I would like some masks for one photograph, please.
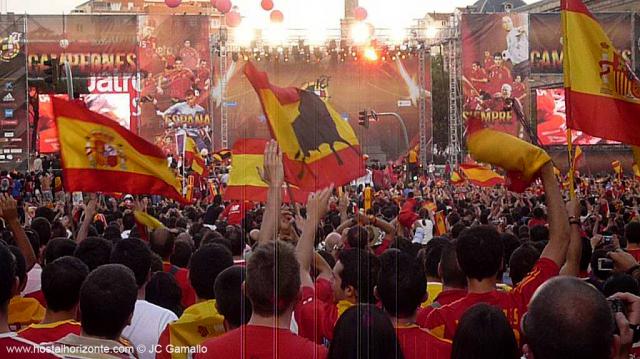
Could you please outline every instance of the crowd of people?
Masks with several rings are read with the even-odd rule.
[[[389,171],[374,165],[371,183],[358,186],[328,187],[310,195],[304,205],[284,203],[280,192],[284,181],[282,156],[275,141],[267,144],[262,175],[269,186],[267,202],[225,201],[219,196],[187,206],[156,198],[86,194],[81,201],[53,185],[50,196],[39,196],[25,179],[51,176],[41,167],[36,174],[1,173],[9,181],[0,198],[0,357],[5,358],[426,358],[633,358],[639,353],[634,344],[640,341],[640,218],[638,206],[640,187],[634,180],[603,176],[577,180],[577,197],[572,200],[549,162],[541,169],[540,179],[520,195],[500,187],[484,188],[466,184],[457,186],[433,175],[407,175],[401,170]],[[141,214],[159,219],[156,225],[142,219]],[[436,215],[445,215],[444,230],[437,222]]]

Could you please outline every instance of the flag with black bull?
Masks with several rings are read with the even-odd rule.
[[[252,62],[248,62],[244,68],[244,73],[258,95],[272,135],[279,144],[285,156],[283,157],[286,181],[305,190],[314,190],[326,187],[332,184],[340,186],[364,175],[365,168],[357,138],[353,129],[330,105],[313,92],[292,87],[282,88],[270,84],[266,73],[257,70]]]

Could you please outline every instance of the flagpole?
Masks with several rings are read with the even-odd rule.
[[[183,137],[182,155],[182,164],[181,168],[182,174],[182,181],[183,195],[185,195],[184,190],[185,192],[186,186],[185,170],[186,158],[186,148],[187,134],[185,130]]]
[[[576,196],[575,194],[574,181],[574,171],[575,171],[573,158],[572,147],[572,130],[568,127],[566,131],[567,141],[568,156],[569,164],[569,171],[568,175],[570,200],[574,200]]]

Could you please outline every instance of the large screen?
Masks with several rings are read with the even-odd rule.
[[[565,92],[563,88],[555,89],[540,89],[536,90],[537,124],[537,134],[540,144],[545,146],[556,145],[567,145],[566,130]],[[611,144],[617,144],[617,141],[604,140],[600,138],[591,136],[580,131],[573,131],[572,138],[573,144],[582,145]]]

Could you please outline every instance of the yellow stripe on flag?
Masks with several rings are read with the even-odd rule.
[[[228,186],[250,186],[263,187],[267,188],[268,186],[261,178],[258,171],[258,168],[262,169],[264,162],[264,156],[255,154],[234,154],[233,157],[232,167],[229,175]]]
[[[152,230],[158,228],[164,228],[165,226],[158,220],[152,216],[145,212],[137,210],[133,211],[134,217],[137,222],[142,224],[148,228]]]

